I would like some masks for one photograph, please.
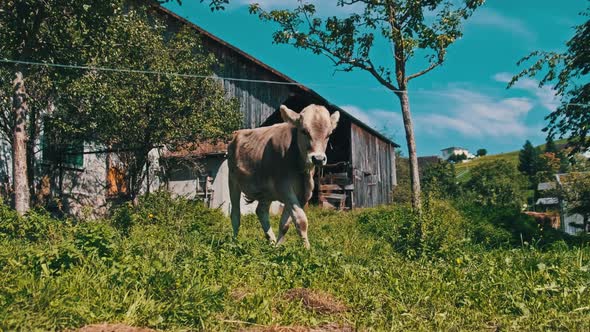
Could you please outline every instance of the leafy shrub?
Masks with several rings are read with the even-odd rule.
[[[423,173],[421,176],[421,183],[424,193],[428,195],[433,195],[439,197],[443,197],[447,199],[457,197],[460,193],[460,187],[457,183],[456,176],[455,165],[446,161],[440,161],[431,164],[427,164],[424,168]]]
[[[50,215],[43,211],[31,210],[26,217],[22,217],[17,214],[15,210],[10,209],[8,206],[0,204],[0,237],[15,238],[24,239],[30,241],[37,241],[41,239],[47,239],[52,237],[59,228],[59,225],[65,222],[63,222],[52,218]]]
[[[562,240],[572,244],[583,243],[579,239],[544,225],[538,224],[533,217],[524,214],[516,208],[495,208],[482,206],[472,203],[460,203],[460,208],[465,214],[469,221],[469,228],[472,238],[475,243],[481,244],[489,248],[494,248],[508,246],[521,246],[524,242],[533,243],[543,246]]]
[[[218,224],[220,220],[227,220],[219,209],[210,209],[200,202],[183,198],[174,198],[167,192],[163,191],[141,197],[138,206],[133,206],[129,204],[124,205],[115,210],[111,223],[116,228],[126,235],[133,225],[144,225],[148,224],[161,225],[174,228],[179,231],[201,231],[206,227]]]
[[[504,160],[497,160],[490,162],[486,162],[476,166],[471,171],[471,178],[464,186],[470,200],[482,206],[504,208],[520,208],[525,201],[523,190],[527,185],[526,177],[519,173],[514,165]]]
[[[497,248],[506,246],[511,244],[513,239],[511,232],[505,229],[486,221],[475,221],[470,225],[470,229],[472,240],[475,243],[481,244],[487,248]]]
[[[42,249],[32,248],[25,253],[27,265],[32,267],[33,271],[38,275],[44,274],[48,276],[61,274],[77,265],[79,265],[82,260],[83,256],[77,248],[69,242],[61,242],[55,245],[51,245],[47,246]]]
[[[428,200],[423,213],[421,223],[421,246],[424,253],[431,254],[444,254],[460,247],[461,243],[465,242],[466,236],[465,228],[466,224],[461,213],[452,206],[449,202],[441,200]]]
[[[445,254],[463,242],[465,238],[465,223],[462,215],[448,203],[443,201],[433,200],[425,208],[421,218],[411,210],[410,206],[388,206],[365,210],[358,216],[358,222],[363,230],[379,237],[391,244],[394,249],[408,257],[416,257],[422,254],[435,256]]]
[[[77,225],[74,235],[74,242],[76,246],[86,254],[94,254],[103,259],[109,259],[113,256],[116,246],[116,231],[106,224],[97,222],[87,222]]]

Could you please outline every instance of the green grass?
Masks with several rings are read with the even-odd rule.
[[[253,216],[244,217],[239,241],[232,241],[230,221],[219,213],[185,201],[176,202],[157,198],[136,209],[122,209],[110,220],[86,223],[65,222],[34,213],[26,220],[17,218],[0,205],[0,330],[59,330],[103,322],[122,323],[165,330],[237,330],[250,327],[295,326],[315,327],[329,323],[363,330],[423,331],[558,330],[590,330],[590,249],[586,247],[568,247],[562,240],[542,248],[525,242],[518,246],[501,246],[486,250],[469,240],[471,221],[445,204],[427,212],[422,230],[429,238],[415,242],[410,228],[412,218],[404,208],[374,209],[349,213],[311,210],[309,231],[312,250],[306,252],[294,229],[290,230],[285,247],[275,248],[264,242],[259,224]],[[306,288],[318,294],[329,294],[349,309],[343,312],[324,313],[307,309],[302,301],[286,296],[293,288]],[[410,247],[421,250],[421,256],[411,252]],[[273,218],[275,231],[278,220]]]

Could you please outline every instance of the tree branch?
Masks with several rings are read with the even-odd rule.
[[[427,68],[423,70],[408,76],[407,77],[407,81],[409,81],[413,79],[423,75],[429,72],[437,67],[443,63],[439,61],[440,62],[433,63]]]

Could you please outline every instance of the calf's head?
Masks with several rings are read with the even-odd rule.
[[[312,104],[304,109],[298,114],[282,104],[280,108],[281,115],[284,121],[293,125],[297,128],[297,141],[300,153],[302,158],[305,162],[307,167],[317,166],[326,164],[327,158],[325,153],[330,134],[336,128],[340,115],[338,111],[334,112],[331,116],[325,107]]]

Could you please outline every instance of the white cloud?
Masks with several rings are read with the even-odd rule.
[[[467,23],[482,26],[486,26],[507,31],[511,33],[519,35],[527,40],[531,40],[533,41],[537,39],[536,33],[528,28],[522,20],[504,15],[500,13],[487,8],[483,8],[476,11],[472,18]]]
[[[533,102],[527,98],[510,98],[496,99],[484,94],[460,88],[451,88],[438,93],[439,97],[438,103],[440,111],[449,110],[445,112],[435,111],[431,114],[420,114],[416,116],[416,128],[423,130],[433,135],[448,135],[448,131],[454,131],[468,137],[478,138],[521,137],[526,136],[537,128],[531,129],[525,122],[526,115],[533,109]]]
[[[524,77],[515,82],[514,88],[524,90],[528,92],[533,94],[537,99],[540,104],[547,109],[552,112],[556,110],[559,105],[559,101],[555,94],[556,92],[551,85],[545,85],[539,89],[539,81],[528,77]],[[506,83],[510,82],[513,76],[512,74],[504,72],[495,74],[493,77],[495,80],[502,83]]]
[[[458,134],[464,137],[476,139],[507,139],[522,138],[537,135],[542,127],[541,125],[530,125],[526,123],[526,118],[534,107],[534,101],[529,98],[496,98],[467,88],[451,87],[444,90],[428,93],[433,97],[431,106],[426,106],[422,103],[414,105],[413,111],[414,126],[417,136],[428,135],[438,137],[447,137]],[[371,127],[383,133],[403,138],[404,132],[402,117],[398,109],[388,110],[375,108],[371,109],[365,109],[352,105],[343,105],[343,109]]]
[[[391,135],[398,136],[403,133],[403,124],[401,114],[395,110],[388,110],[376,108],[370,109],[363,109],[354,105],[343,105],[341,108],[362,122],[376,130],[386,135]]]

